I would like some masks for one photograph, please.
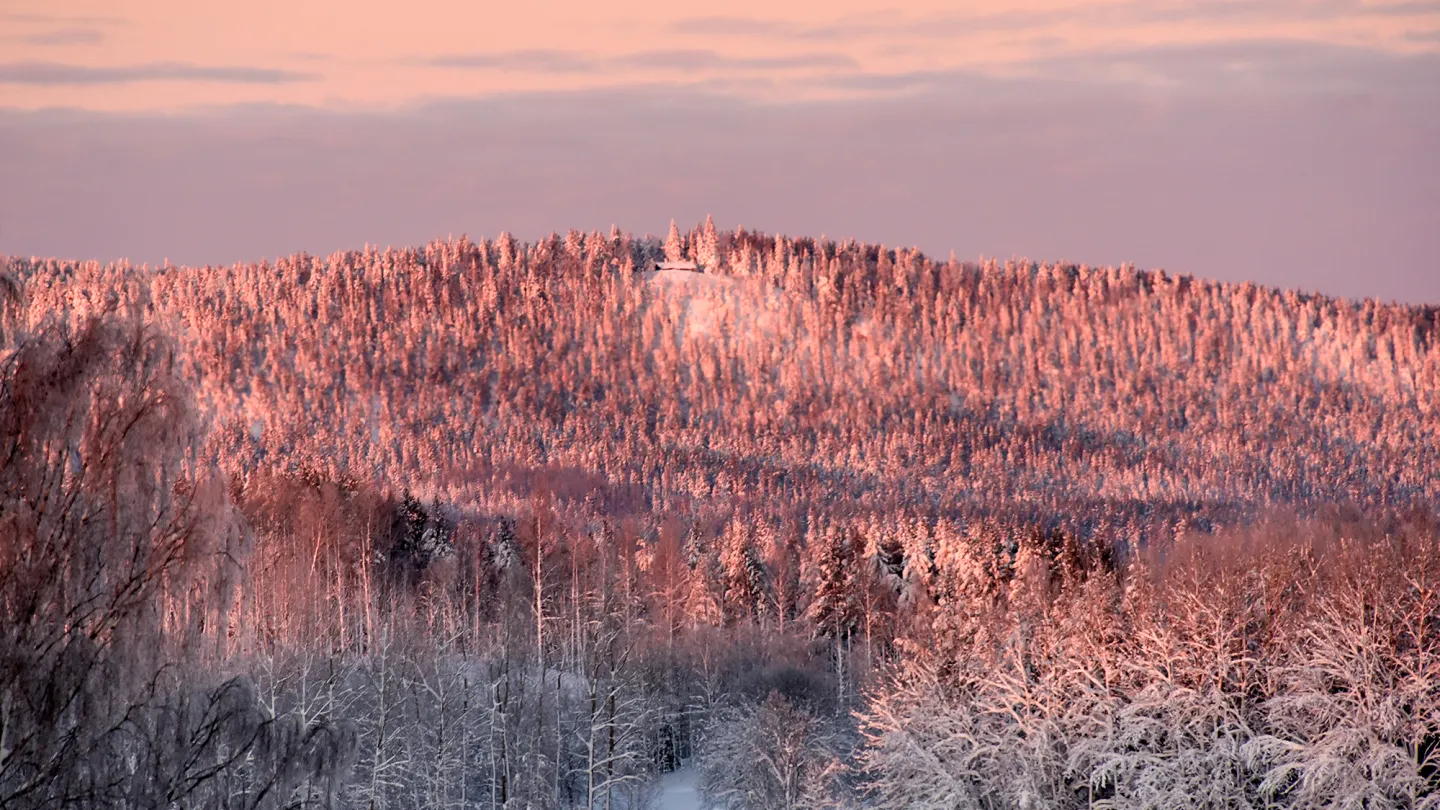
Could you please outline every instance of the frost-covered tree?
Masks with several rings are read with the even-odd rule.
[[[741,810],[793,810],[827,807],[838,792],[844,767],[840,755],[838,734],[821,720],[774,692],[762,702],[737,708],[717,718],[700,766],[702,775],[701,791],[711,806]]]
[[[177,373],[172,344],[143,325],[98,315],[74,325],[52,320],[0,360],[0,714],[0,805],[19,808],[201,806],[284,806],[300,783],[311,780],[321,788],[298,799],[328,800],[349,748],[345,730],[324,718],[308,724],[264,712],[251,684],[228,658],[223,629],[229,626],[245,539],[222,489],[193,466],[198,427],[189,388]]]

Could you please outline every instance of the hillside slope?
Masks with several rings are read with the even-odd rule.
[[[934,261],[914,251],[716,230],[708,225],[664,241],[572,232],[533,244],[460,239],[408,250],[369,250],[230,267],[141,269],[43,260],[10,261],[26,292],[23,319],[33,328],[62,312],[78,316],[108,307],[142,314],[177,337],[180,360],[215,419],[210,451],[232,473],[270,465],[380,481],[479,510],[511,512],[542,476],[562,503],[601,502],[611,514],[761,510],[770,515],[904,513],[930,520],[1060,519],[1088,534],[1103,524],[1201,526],[1278,505],[1301,507],[1330,501],[1395,508],[1440,499],[1440,311],[1352,302],[1123,268]],[[647,272],[664,257],[698,259],[706,275]]]

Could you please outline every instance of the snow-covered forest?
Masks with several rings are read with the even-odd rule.
[[[575,232],[524,245],[507,236],[226,267],[148,268],[10,257],[0,287],[0,807],[644,808],[664,798],[660,776],[679,768],[711,806],[729,808],[1440,808],[1440,308],[1354,302],[1119,267],[937,261],[910,249],[716,230],[711,223],[661,238]]]

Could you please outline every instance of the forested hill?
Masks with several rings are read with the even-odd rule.
[[[232,475],[276,467],[401,487],[482,514],[518,513],[540,481],[563,504],[635,516],[756,514],[776,523],[821,513],[958,525],[1056,518],[1083,534],[1201,526],[1266,509],[1334,502],[1389,508],[1440,501],[1440,313],[1434,308],[1360,303],[1125,268],[935,261],[913,250],[716,230],[708,224],[663,240],[575,232],[526,245],[510,239],[436,242],[419,249],[351,252],[229,267],[143,269],[12,258],[10,272],[24,290],[20,321],[35,330],[59,313],[138,312],[177,339],[179,360],[213,418],[209,450]],[[704,272],[652,269],[666,258],[695,260]]]

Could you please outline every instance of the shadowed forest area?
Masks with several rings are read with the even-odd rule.
[[[145,268],[11,257],[0,281],[0,808],[639,808],[655,805],[660,774],[689,768],[704,799],[722,808],[1436,808],[1440,795],[1440,308],[1355,302],[1116,267],[936,261],[911,250],[717,230],[709,223],[662,238],[575,232],[534,243],[459,240],[222,268]]]

